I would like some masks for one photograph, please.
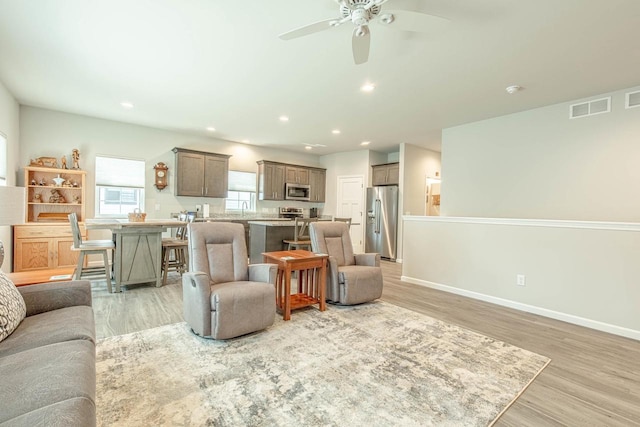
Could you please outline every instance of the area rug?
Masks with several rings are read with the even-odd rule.
[[[267,330],[227,341],[212,341],[195,336],[184,322],[100,340],[97,346],[97,414],[99,426],[427,426],[484,426],[492,424],[549,362],[548,358],[525,350],[387,303],[377,302],[353,307],[329,307],[324,313],[312,308],[293,312],[290,322],[280,318]]]

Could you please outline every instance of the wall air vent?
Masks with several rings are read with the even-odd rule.
[[[635,91],[637,92],[630,92],[626,94],[626,99],[625,106],[628,110],[628,108],[640,107],[640,91]]]
[[[576,104],[570,105],[570,119],[585,117],[603,113],[607,113],[611,111],[611,97],[609,97]]]

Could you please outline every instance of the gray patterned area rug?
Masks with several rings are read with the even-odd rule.
[[[212,341],[195,336],[184,323],[169,325],[139,332],[102,339],[97,346],[97,410],[99,426],[269,426],[484,426],[492,424],[549,362],[548,358],[522,349],[387,303],[378,302],[354,307],[330,307],[324,313],[312,308],[294,312],[290,321],[284,322],[279,316],[268,330],[227,341]]]

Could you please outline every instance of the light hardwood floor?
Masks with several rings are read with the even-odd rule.
[[[640,426],[640,342],[604,333],[543,317],[400,281],[401,265],[383,261],[384,285],[383,300],[390,303],[457,325],[546,356],[552,359],[551,363],[497,422],[496,426]],[[136,331],[182,321],[181,288],[178,275],[172,275],[169,285],[159,288],[144,285],[128,286],[122,294],[107,294],[104,282],[95,282],[93,291],[97,333],[99,338]]]

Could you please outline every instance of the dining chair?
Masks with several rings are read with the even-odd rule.
[[[113,258],[113,252],[116,246],[112,240],[89,240],[83,241],[76,213],[72,213],[67,216],[71,226],[74,243],[70,249],[79,252],[78,262],[74,274],[74,280],[79,280],[83,277],[88,276],[92,276],[103,275],[106,281],[108,292],[112,293],[111,270],[109,266],[109,258],[108,253],[111,252]],[[101,254],[103,258],[103,266],[85,266],[85,257],[92,254]]]
[[[350,227],[352,220],[350,217],[335,217],[334,216],[333,221],[339,222],[343,222],[347,223],[348,227]]]
[[[309,235],[309,224],[317,221],[317,218],[294,218],[294,239],[284,239],[283,243],[287,245],[287,250],[302,249],[311,250],[311,241]]]

